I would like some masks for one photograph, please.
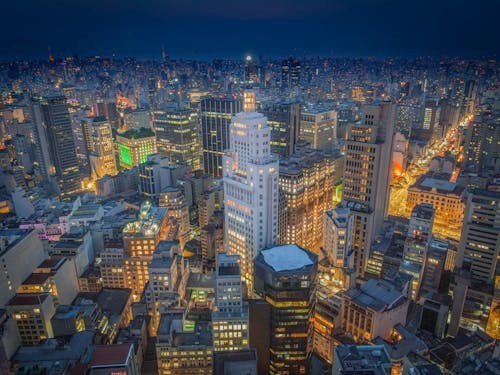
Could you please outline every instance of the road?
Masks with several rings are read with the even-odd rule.
[[[415,183],[416,179],[427,171],[430,163],[433,158],[444,151],[454,149],[457,154],[459,145],[455,145],[460,128],[466,127],[472,120],[472,116],[468,116],[465,120],[460,123],[458,129],[454,128],[449,130],[445,138],[431,145],[424,155],[417,159],[413,160],[406,170],[398,180],[391,185],[390,196],[388,211],[389,215],[409,217],[410,213],[406,211],[406,203],[408,192],[408,188]]]

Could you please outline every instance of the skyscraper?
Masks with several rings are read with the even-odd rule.
[[[457,257],[456,263],[456,267],[469,271],[472,283],[487,284],[494,285],[498,258],[500,255],[500,193],[483,190],[474,190],[468,197],[467,204]]]
[[[281,87],[286,89],[287,88],[297,88],[300,84],[301,69],[301,65],[300,60],[294,58],[290,58],[282,61],[281,80]]]
[[[154,126],[156,133],[158,150],[161,155],[169,157],[171,163],[176,164],[186,164],[193,170],[200,170],[200,155],[198,127],[198,119],[196,114],[190,110],[186,109],[162,112],[158,111],[154,113]]]
[[[354,254],[354,266],[358,277],[363,277],[369,255],[369,249],[375,235],[380,232],[384,217],[387,211],[389,192],[389,183],[391,174],[392,142],[395,119],[395,106],[389,102],[384,102],[378,105],[363,106],[361,121],[350,126],[346,147],[346,158],[344,170],[343,191],[343,201],[349,207],[354,218],[353,228],[352,247]]]
[[[335,157],[331,154],[318,150],[311,149],[310,145],[304,141],[299,141],[296,152],[286,159],[280,160],[279,182],[281,195],[284,199],[285,204],[279,218],[279,242],[283,244],[293,243],[318,253],[322,244],[323,236],[324,212],[332,208],[332,198],[336,164]]]
[[[111,124],[106,120],[104,116],[98,116],[100,117],[89,118],[82,122],[82,128],[90,166],[93,178],[98,179],[106,175],[117,175],[117,170],[113,142]]]
[[[269,374],[307,374],[307,360],[312,348],[312,313],[314,308],[315,288],[317,269],[317,256],[311,252],[294,245],[281,245],[262,250],[255,260],[255,292],[271,305],[270,326],[265,332],[270,335],[270,359]]]
[[[219,98],[213,97],[201,100],[200,105],[200,116],[202,144],[203,162],[204,172],[209,174],[214,177],[218,177],[222,176],[222,156],[225,150],[229,149],[229,129],[232,116],[241,111],[242,104],[241,100],[230,97],[221,97]]]
[[[62,96],[38,97],[33,106],[33,113],[35,121],[35,142],[36,154],[42,175],[47,179],[55,176],[60,193],[63,198],[81,191],[81,177],[79,171],[70,117],[65,97]]]
[[[265,103],[262,107],[262,112],[267,118],[268,125],[271,129],[271,152],[277,154],[282,158],[288,158],[295,150],[295,146],[299,136],[300,114],[300,104],[297,102],[288,103],[284,102],[275,102],[273,103]]]
[[[253,286],[253,259],[262,248],[276,243],[278,228],[278,159],[271,154],[270,148],[271,130],[267,125],[267,120],[262,114],[255,112],[255,93],[246,91],[244,99],[245,103],[245,112],[239,113],[233,118],[230,129],[230,150],[223,156],[224,174],[224,195],[225,217],[225,245],[228,253],[240,255],[242,276],[247,283],[248,290],[251,291]]]

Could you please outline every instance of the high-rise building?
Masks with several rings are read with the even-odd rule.
[[[270,148],[271,130],[267,125],[267,120],[262,114],[255,112],[255,97],[253,92],[246,92],[244,97],[245,103],[245,111],[236,115],[232,121],[230,131],[230,149],[223,157],[224,172],[225,244],[227,251],[231,254],[240,255],[242,276],[247,283],[248,290],[251,292],[253,285],[253,260],[260,250],[265,247],[276,243],[278,232],[278,173],[279,166],[277,158],[271,154]]]
[[[335,180],[335,157],[320,150],[314,150],[305,141],[300,141],[297,145],[297,150],[289,158],[280,160],[279,181],[280,191],[284,200],[283,212],[280,212],[279,221],[279,243],[285,244],[293,243],[318,253],[322,245],[323,236],[324,216],[325,212],[332,208],[332,201],[333,187]]]
[[[440,123],[440,108],[436,100],[429,100],[425,102],[422,126],[422,129],[429,132],[432,139],[436,140],[443,137],[443,130]]]
[[[39,97],[33,105],[33,114],[35,122],[35,144],[37,160],[39,164],[42,175],[48,179],[54,175],[62,197],[66,197],[81,191],[82,186],[72,129],[71,120],[65,97],[61,96]]]
[[[300,104],[296,102],[291,103],[277,102],[265,103],[262,106],[262,112],[267,118],[268,125],[271,129],[271,152],[280,156],[280,158],[288,158],[295,150],[295,146],[299,137],[300,113]]]
[[[390,186],[393,130],[395,121],[395,106],[389,102],[384,102],[379,105],[364,106],[362,110],[362,117],[360,122],[351,125],[346,143],[346,151],[343,186],[343,202],[349,207],[354,218],[353,228],[352,247],[354,254],[354,266],[358,277],[363,277],[369,256],[369,249],[376,234],[380,232],[384,217],[387,211]]]
[[[337,206],[336,208],[325,212],[324,220],[323,241],[323,245],[320,258],[324,257],[332,268],[333,276],[344,284],[344,270],[349,269],[353,267],[353,258],[351,252],[353,218],[348,207]]]
[[[232,97],[222,97],[220,98],[212,97],[202,99],[200,103],[200,116],[202,144],[203,162],[204,172],[209,174],[214,177],[218,177],[222,176],[222,157],[224,153],[229,147],[229,130],[232,116],[241,111],[242,107],[242,103],[240,99],[236,99]]]
[[[243,284],[241,278],[241,270],[239,264],[241,258],[237,255],[229,255],[225,253],[219,253],[217,257],[216,290],[216,294],[214,310],[212,316],[214,351],[238,351],[249,348],[249,323],[248,306],[243,300]]]
[[[332,110],[328,110],[316,108],[303,108],[300,117],[300,138],[310,143],[313,148],[318,149],[322,149],[326,151],[331,151],[336,144],[337,120],[337,112]]]
[[[123,133],[119,133],[116,137],[116,141],[119,155],[120,166],[128,169],[146,162],[149,155],[155,154],[157,151],[156,137],[152,130],[145,128],[135,129],[129,130]]]
[[[456,267],[469,271],[472,283],[484,285],[489,284],[490,286],[495,284],[496,269],[500,252],[500,193],[483,190],[474,190],[469,196],[467,200],[467,206],[464,217],[464,223],[460,240],[456,262]]]
[[[196,113],[188,109],[176,110],[163,112],[158,111],[154,112],[154,127],[156,134],[158,150],[161,155],[169,157],[171,163],[176,164],[186,164],[192,170],[196,170],[200,169],[200,147],[198,127],[198,117]]]
[[[123,230],[123,239],[125,282],[124,287],[132,289],[135,300],[140,297],[148,280],[148,267],[152,260],[154,251],[160,240],[164,240],[167,230],[167,208],[152,207],[147,201],[141,207],[137,220],[127,224]]]
[[[282,61],[282,65],[281,74],[281,88],[295,88],[300,85],[301,69],[301,65],[300,60],[294,58],[290,58]]]
[[[411,217],[409,222],[408,233],[404,246],[403,257],[400,267],[400,271],[408,274],[412,276],[412,299],[417,300],[422,282],[424,269],[426,262],[429,245],[432,238],[432,231],[435,211],[432,205],[423,203],[415,206],[412,212]]]
[[[89,118],[82,122],[82,129],[83,133],[92,176],[94,179],[98,179],[108,175],[112,176],[117,174],[116,160],[114,150],[111,124],[106,120],[104,116]]]
[[[255,292],[270,304],[270,327],[262,333],[270,335],[269,342],[270,359],[269,374],[307,374],[307,360],[312,350],[312,317],[314,306],[315,288],[317,269],[317,256],[309,251],[301,248],[296,245],[281,245],[262,250],[255,259]]]
[[[500,172],[500,113],[492,114],[484,113],[476,116],[469,126],[467,130],[465,142],[465,159],[471,171],[478,173],[490,171],[492,175]]]

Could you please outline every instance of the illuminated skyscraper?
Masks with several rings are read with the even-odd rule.
[[[200,170],[200,149],[198,129],[198,119],[197,114],[187,109],[163,112],[158,111],[154,113],[154,126],[156,134],[158,150],[161,155],[169,157],[171,163],[176,164],[185,164],[193,170]]]
[[[39,164],[42,175],[47,179],[55,176],[62,198],[77,193],[81,190],[81,176],[79,170],[71,121],[65,97],[62,96],[38,97],[33,106],[33,112],[35,123],[35,145],[37,160]]]
[[[332,198],[336,166],[335,157],[331,154],[312,149],[306,141],[299,141],[296,152],[287,159],[280,160],[279,185],[285,204],[279,218],[279,243],[286,244],[293,243],[318,253],[322,244],[323,237],[324,215],[326,211],[332,208]]]
[[[224,172],[225,244],[227,251],[231,254],[240,255],[242,276],[246,281],[249,292],[253,287],[253,260],[262,248],[276,243],[278,231],[278,159],[272,155],[270,149],[271,130],[267,125],[267,120],[262,114],[255,112],[255,93],[246,91],[244,99],[244,112],[238,114],[233,118],[230,129],[230,149],[223,157]]]
[[[294,245],[281,245],[262,250],[255,260],[255,292],[270,304],[270,326],[261,334],[268,334],[270,345],[270,359],[269,374],[306,374],[308,357],[312,350],[312,315],[314,307],[315,290],[317,270],[317,256],[311,252]]]
[[[204,172],[209,174],[214,177],[218,177],[222,176],[222,157],[224,153],[229,147],[229,129],[232,116],[241,111],[242,105],[241,100],[230,97],[225,97],[219,98],[213,97],[201,100],[200,105],[200,116],[202,144],[203,162]]]
[[[155,134],[149,129],[145,128],[142,128],[137,130],[130,130],[123,133],[120,133],[116,136],[116,140],[118,147],[120,166],[128,169],[146,162],[149,155],[157,153],[157,147]]]
[[[354,253],[354,266],[358,277],[363,277],[369,255],[369,249],[376,234],[380,232],[384,217],[387,211],[389,194],[389,183],[391,175],[392,142],[395,119],[395,106],[388,101],[378,105],[363,106],[361,121],[350,126],[346,147],[346,156],[343,185],[343,201],[349,207],[354,218],[353,229],[352,246]]]
[[[89,118],[82,123],[82,128],[92,174],[93,178],[98,179],[106,175],[117,175],[117,170],[113,142],[111,124],[102,116],[99,117]]]

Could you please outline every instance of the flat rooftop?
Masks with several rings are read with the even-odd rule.
[[[109,366],[113,365],[122,366],[126,365],[129,357],[133,348],[133,343],[126,343],[124,344],[106,345],[102,345],[96,346],[95,350],[90,363],[90,367],[96,367]]]

